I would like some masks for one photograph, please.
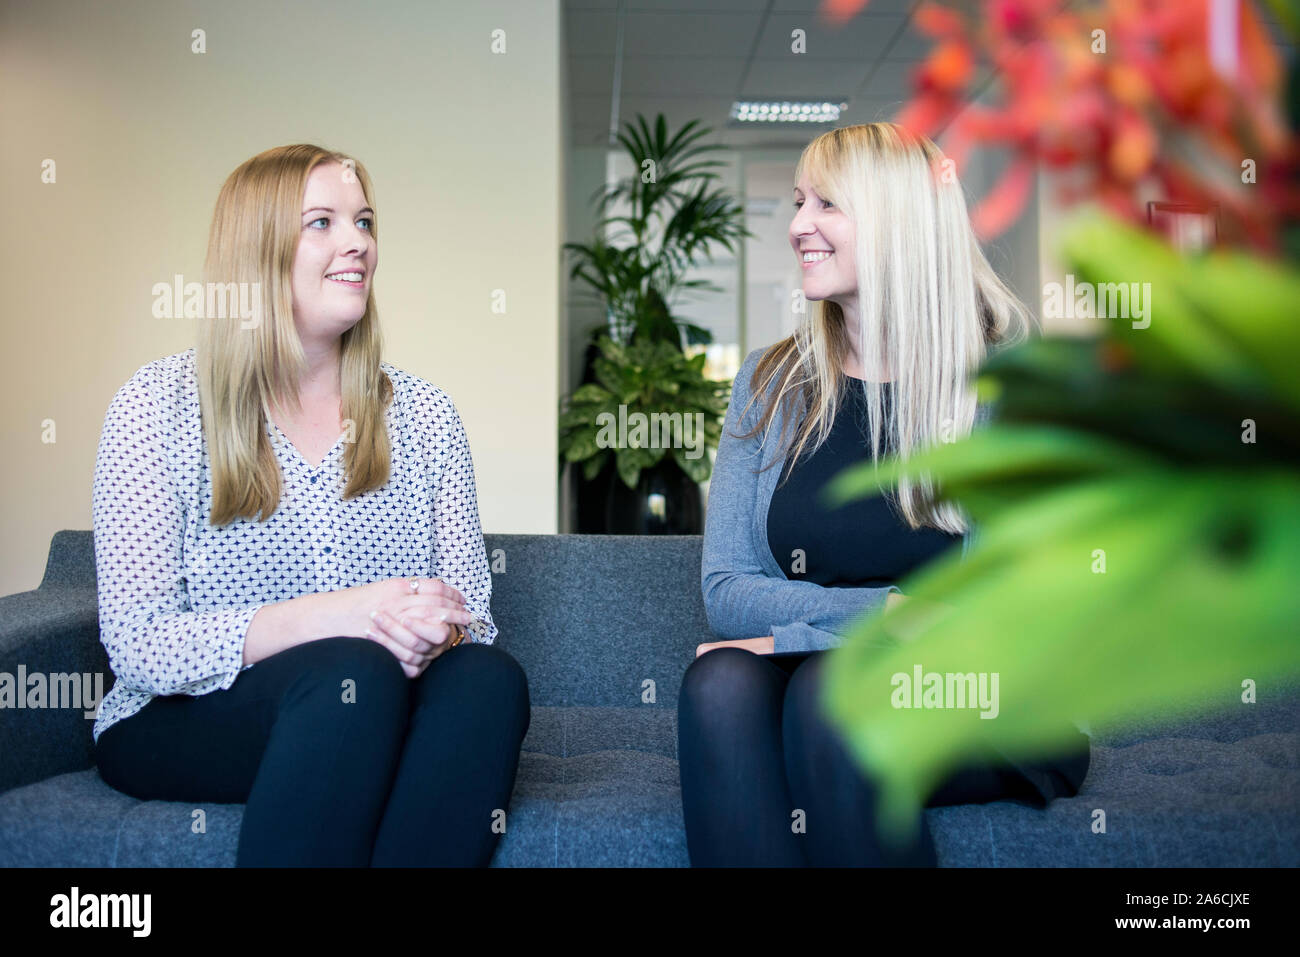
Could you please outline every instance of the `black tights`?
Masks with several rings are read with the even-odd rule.
[[[875,827],[876,789],[852,760],[837,731],[823,720],[818,704],[825,653],[770,657],[726,646],[705,653],[686,670],[679,699],[679,755],[683,808],[691,863],[695,866],[935,866],[937,861],[933,838],[921,814],[915,842],[899,848],[880,840]],[[1006,761],[992,755],[953,774],[927,802],[931,806],[1015,799],[1045,804],[1042,790]],[[1086,774],[1089,761],[1086,736],[1080,734],[1081,748],[1065,758],[1032,766],[1034,777],[1058,795],[1073,795]],[[794,831],[794,810],[803,810],[805,833]]]
[[[113,787],[143,800],[245,803],[236,866],[487,866],[494,853],[515,779],[521,743],[530,722],[528,687],[521,666],[505,652],[490,645],[464,644],[443,653],[416,679],[408,679],[393,654],[369,639],[338,637],[302,643],[268,658],[241,673],[230,688],[196,696],[162,695],[100,734],[95,753],[100,775]]]

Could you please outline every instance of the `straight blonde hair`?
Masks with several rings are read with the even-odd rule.
[[[856,237],[861,362],[867,371],[888,368],[894,378],[890,420],[883,421],[881,383],[864,381],[873,462],[880,461],[887,438],[901,460],[938,442],[970,435],[977,405],[970,375],[992,345],[1022,340],[1034,319],[988,264],[971,227],[962,190],[945,156],[931,140],[890,122],[836,128],[817,137],[804,150],[794,173],[797,184],[806,170],[817,192],[852,218]],[[792,452],[791,461],[813,453],[828,438],[841,397],[841,376],[852,345],[843,311],[837,302],[815,301],[794,334],[765,351],[751,379],[751,405],[776,386],[749,438],[761,431],[766,447],[777,409],[781,407],[783,424],[772,466]],[[927,474],[913,482],[903,479],[884,495],[912,529],[927,526],[954,533],[966,531],[966,517],[951,503],[935,504],[936,487]]]
[[[301,409],[298,391],[306,360],[293,320],[292,273],[301,232],[302,204],[308,178],[317,165],[339,163],[342,176],[354,172],[372,209],[376,205],[370,178],[362,165],[344,154],[300,143],[266,150],[243,163],[226,180],[216,201],[205,265],[205,279],[212,283],[258,283],[260,320],[247,329],[239,316],[201,318],[196,347],[196,373],[203,428],[210,459],[213,488],[210,522],[216,527],[241,518],[266,521],[276,512],[282,491],[281,470],[266,433],[272,403],[283,409]],[[345,448],[346,499],[385,485],[390,474],[391,452],[384,413],[392,397],[392,384],[380,367],[382,344],[372,285],[363,317],[341,336],[341,416],[352,431]]]

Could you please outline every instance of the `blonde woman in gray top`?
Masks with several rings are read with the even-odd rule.
[[[789,240],[800,265],[810,310],[792,337],[750,354],[737,375],[711,482],[702,561],[705,610],[719,641],[702,644],[684,677],[679,702],[679,750],[682,796],[690,858],[694,865],[931,865],[938,862],[933,842],[922,820],[917,844],[901,849],[881,845],[874,827],[875,786],[863,776],[819,707],[822,661],[853,619],[906,599],[895,583],[913,569],[971,540],[964,517],[950,505],[933,506],[929,485],[901,483],[887,495],[829,510],[818,496],[832,477],[846,466],[893,452],[910,453],[969,433],[986,411],[978,408],[968,377],[990,347],[1022,337],[1029,322],[1024,309],[986,262],[969,224],[961,189],[934,143],[888,122],[831,130],[808,145],[797,166]],[[1090,763],[1088,737],[1080,731],[1076,746],[1059,760],[1024,765],[994,753],[976,755],[929,800],[932,805],[1022,798],[1039,804],[1077,791]],[[803,810],[806,829],[792,829],[794,809]]]

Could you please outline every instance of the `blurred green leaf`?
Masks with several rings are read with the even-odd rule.
[[[1118,223],[1088,218],[1070,234],[1065,247],[1072,267],[1086,282],[1152,282],[1151,325],[1135,329],[1129,319],[1108,320],[1101,336],[1085,340],[1040,340],[994,355],[982,366],[977,382],[982,401],[994,401],[994,421],[960,442],[932,448],[909,459],[847,469],[827,493],[836,501],[878,493],[905,476],[927,475],[977,523],[978,538],[965,558],[951,551],[899,583],[908,600],[891,612],[861,620],[828,661],[826,706],[861,761],[882,783],[881,832],[890,841],[904,836],[930,792],[971,755],[991,746],[1024,761],[1050,756],[1065,743],[1075,720],[1098,726],[1187,712],[1208,702],[1239,707],[1243,681],[1265,686],[1300,675],[1300,592],[1294,582],[1300,551],[1300,380],[1289,374],[1300,362],[1300,326],[1294,317],[1300,282],[1292,271],[1233,254],[1186,258]],[[925,673],[998,675],[997,717],[982,719],[978,708],[896,708],[893,691],[919,665]]]

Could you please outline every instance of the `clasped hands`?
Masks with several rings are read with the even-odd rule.
[[[464,595],[438,578],[400,578],[385,580],[351,589],[353,604],[351,616],[353,633],[381,644],[397,658],[408,678],[417,678],[439,656],[450,647],[455,636],[454,625],[466,626],[473,621],[473,615],[466,609]],[[419,590],[412,591],[411,582],[415,582]]]

